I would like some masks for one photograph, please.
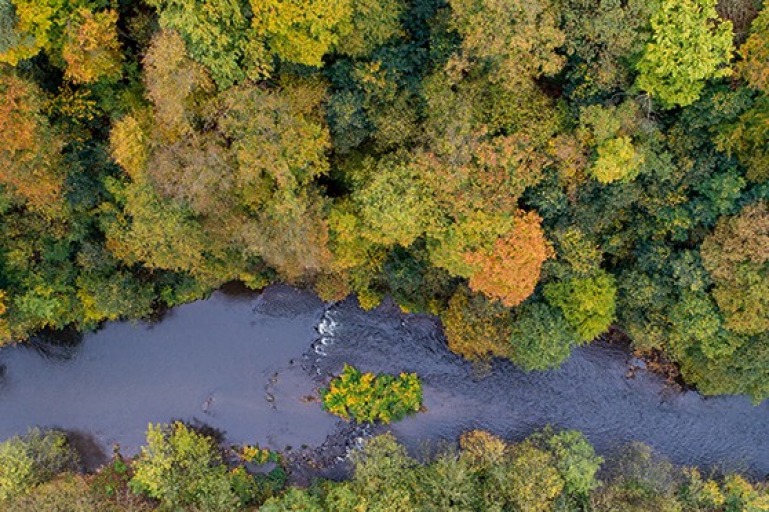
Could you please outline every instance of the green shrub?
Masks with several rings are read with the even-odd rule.
[[[22,437],[16,436],[0,444],[0,502],[26,493],[35,486],[51,479],[59,473],[77,468],[78,458],[76,454],[71,448],[64,433],[55,431],[42,431],[38,429],[32,429]]]
[[[147,435],[147,446],[143,447],[140,455],[134,464],[134,475],[129,484],[135,492],[160,500],[162,510],[183,510],[189,507],[195,507],[209,512],[234,510],[238,506],[240,501],[233,488],[228,468],[224,463],[215,443],[212,439],[196,432],[179,421],[171,425],[149,425]]]
[[[416,374],[401,373],[398,377],[385,374],[375,375],[371,373],[363,373],[351,366],[345,365],[342,374],[331,381],[328,388],[321,391],[323,407],[332,414],[362,422],[366,421],[371,422],[378,421],[385,423],[400,419],[420,409],[422,402],[422,386]]]

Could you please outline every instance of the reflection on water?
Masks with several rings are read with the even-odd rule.
[[[284,286],[273,286],[260,296],[231,288],[208,299],[176,308],[158,324],[115,322],[83,338],[81,343],[54,344],[37,338],[31,345],[0,349],[0,440],[25,431],[29,426],[51,426],[88,433],[105,447],[117,442],[130,455],[142,444],[147,422],[197,421],[222,432],[228,443],[257,443],[274,449],[338,444],[345,425],[323,411],[315,397],[326,376],[339,372],[344,362],[372,372],[418,372],[424,383],[426,412],[407,418],[391,428],[414,452],[422,449],[425,442],[454,441],[462,431],[482,427],[514,441],[547,424],[582,430],[601,453],[608,453],[632,439],[648,443],[678,463],[743,470],[763,477],[769,470],[769,404],[753,407],[745,397],[704,398],[693,392],[671,393],[656,376],[639,371],[634,379],[626,379],[628,355],[623,349],[599,343],[578,349],[559,371],[524,373],[505,361],[495,361],[482,376],[472,366],[448,351],[436,321],[428,316],[404,315],[392,305],[364,313],[350,300],[326,308],[314,295]]]

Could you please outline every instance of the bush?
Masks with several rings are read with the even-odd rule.
[[[244,461],[259,465],[268,463],[269,462],[280,463],[281,458],[279,453],[265,448],[261,448],[258,444],[254,445],[243,445],[239,451],[238,456]]]
[[[147,446],[143,447],[140,455],[134,464],[134,476],[129,483],[133,491],[160,500],[162,510],[181,510],[188,507],[197,507],[208,512],[223,511],[231,511],[239,505],[239,499],[232,487],[230,475],[213,440],[196,432],[179,421],[171,425],[149,425],[147,436]]]
[[[34,492],[8,500],[3,505],[3,510],[7,512],[25,512],[34,511],[57,512],[92,512],[111,511],[116,509],[105,508],[99,509],[96,499],[90,494],[87,483],[80,477],[72,475],[67,475],[36,487]]]
[[[321,391],[323,407],[331,413],[346,419],[353,419],[360,422],[371,422],[378,421],[385,423],[400,419],[420,409],[422,402],[422,386],[416,374],[401,373],[398,377],[385,374],[376,376],[371,373],[362,373],[353,367],[345,364],[342,374],[331,381],[328,388]]]
[[[93,486],[89,484],[88,478],[78,475],[66,474],[51,481],[37,486],[33,492],[12,499],[3,503],[3,512],[149,512],[155,508],[151,504],[136,497],[119,501],[104,497],[100,492],[94,492]]]
[[[76,454],[71,448],[64,433],[56,431],[42,431],[38,429],[31,429],[26,435],[14,437],[0,444],[0,502],[26,493],[35,486],[50,480],[59,473],[76,469],[78,465],[78,458]]]

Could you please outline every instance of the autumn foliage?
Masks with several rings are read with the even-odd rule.
[[[117,25],[118,13],[111,10],[95,13],[82,8],[66,28],[66,41],[62,50],[63,57],[67,64],[65,75],[75,82],[90,83],[102,78],[114,79],[120,76],[122,55],[117,33]]]
[[[477,251],[466,255],[467,262],[475,268],[469,280],[470,289],[484,293],[491,298],[499,300],[506,306],[511,307],[519,304],[532,294],[538,282],[542,264],[554,254],[541,227],[541,219],[534,211],[520,215],[514,220],[511,232],[499,238],[490,251]]]
[[[57,165],[61,143],[44,114],[44,100],[42,91],[33,83],[12,74],[0,75],[0,182],[10,187],[12,191],[38,208],[49,207],[57,201],[61,192],[63,177]]]
[[[713,295],[726,321],[726,327],[738,333],[747,334],[758,334],[769,331],[769,203],[761,202],[746,207],[739,215],[721,219],[712,234],[703,242],[702,249],[703,263],[713,278],[715,285]]]
[[[504,357],[510,354],[509,340],[510,336],[510,315],[509,310],[496,301],[492,301],[481,294],[475,294],[463,287],[459,287],[449,301],[448,306],[441,316],[442,321],[449,348],[453,351],[469,359],[482,359],[491,356]]]

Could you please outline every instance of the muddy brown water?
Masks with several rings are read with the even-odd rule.
[[[761,478],[769,474],[769,402],[754,407],[744,396],[703,397],[693,391],[674,392],[658,376],[639,370],[632,379],[626,377],[629,354],[621,348],[599,342],[577,349],[559,370],[525,373],[506,361],[495,361],[484,373],[448,351],[436,319],[422,315],[404,315],[390,303],[372,312],[361,311],[352,299],[327,307],[314,295],[285,286],[271,286],[261,294],[216,292],[208,299],[171,309],[156,323],[115,322],[68,344],[41,339],[0,350],[0,441],[35,426],[67,429],[93,464],[116,443],[124,453],[133,454],[143,442],[147,424],[178,419],[206,424],[221,431],[230,443],[254,443],[280,450],[328,446],[335,437],[360,435],[323,410],[315,398],[324,379],[348,363],[368,372],[418,372],[424,383],[426,411],[388,427],[416,454],[430,444],[455,441],[462,431],[481,428],[515,441],[548,424],[582,431],[601,454],[609,454],[630,440],[647,443],[676,463],[728,471],[739,470]]]

